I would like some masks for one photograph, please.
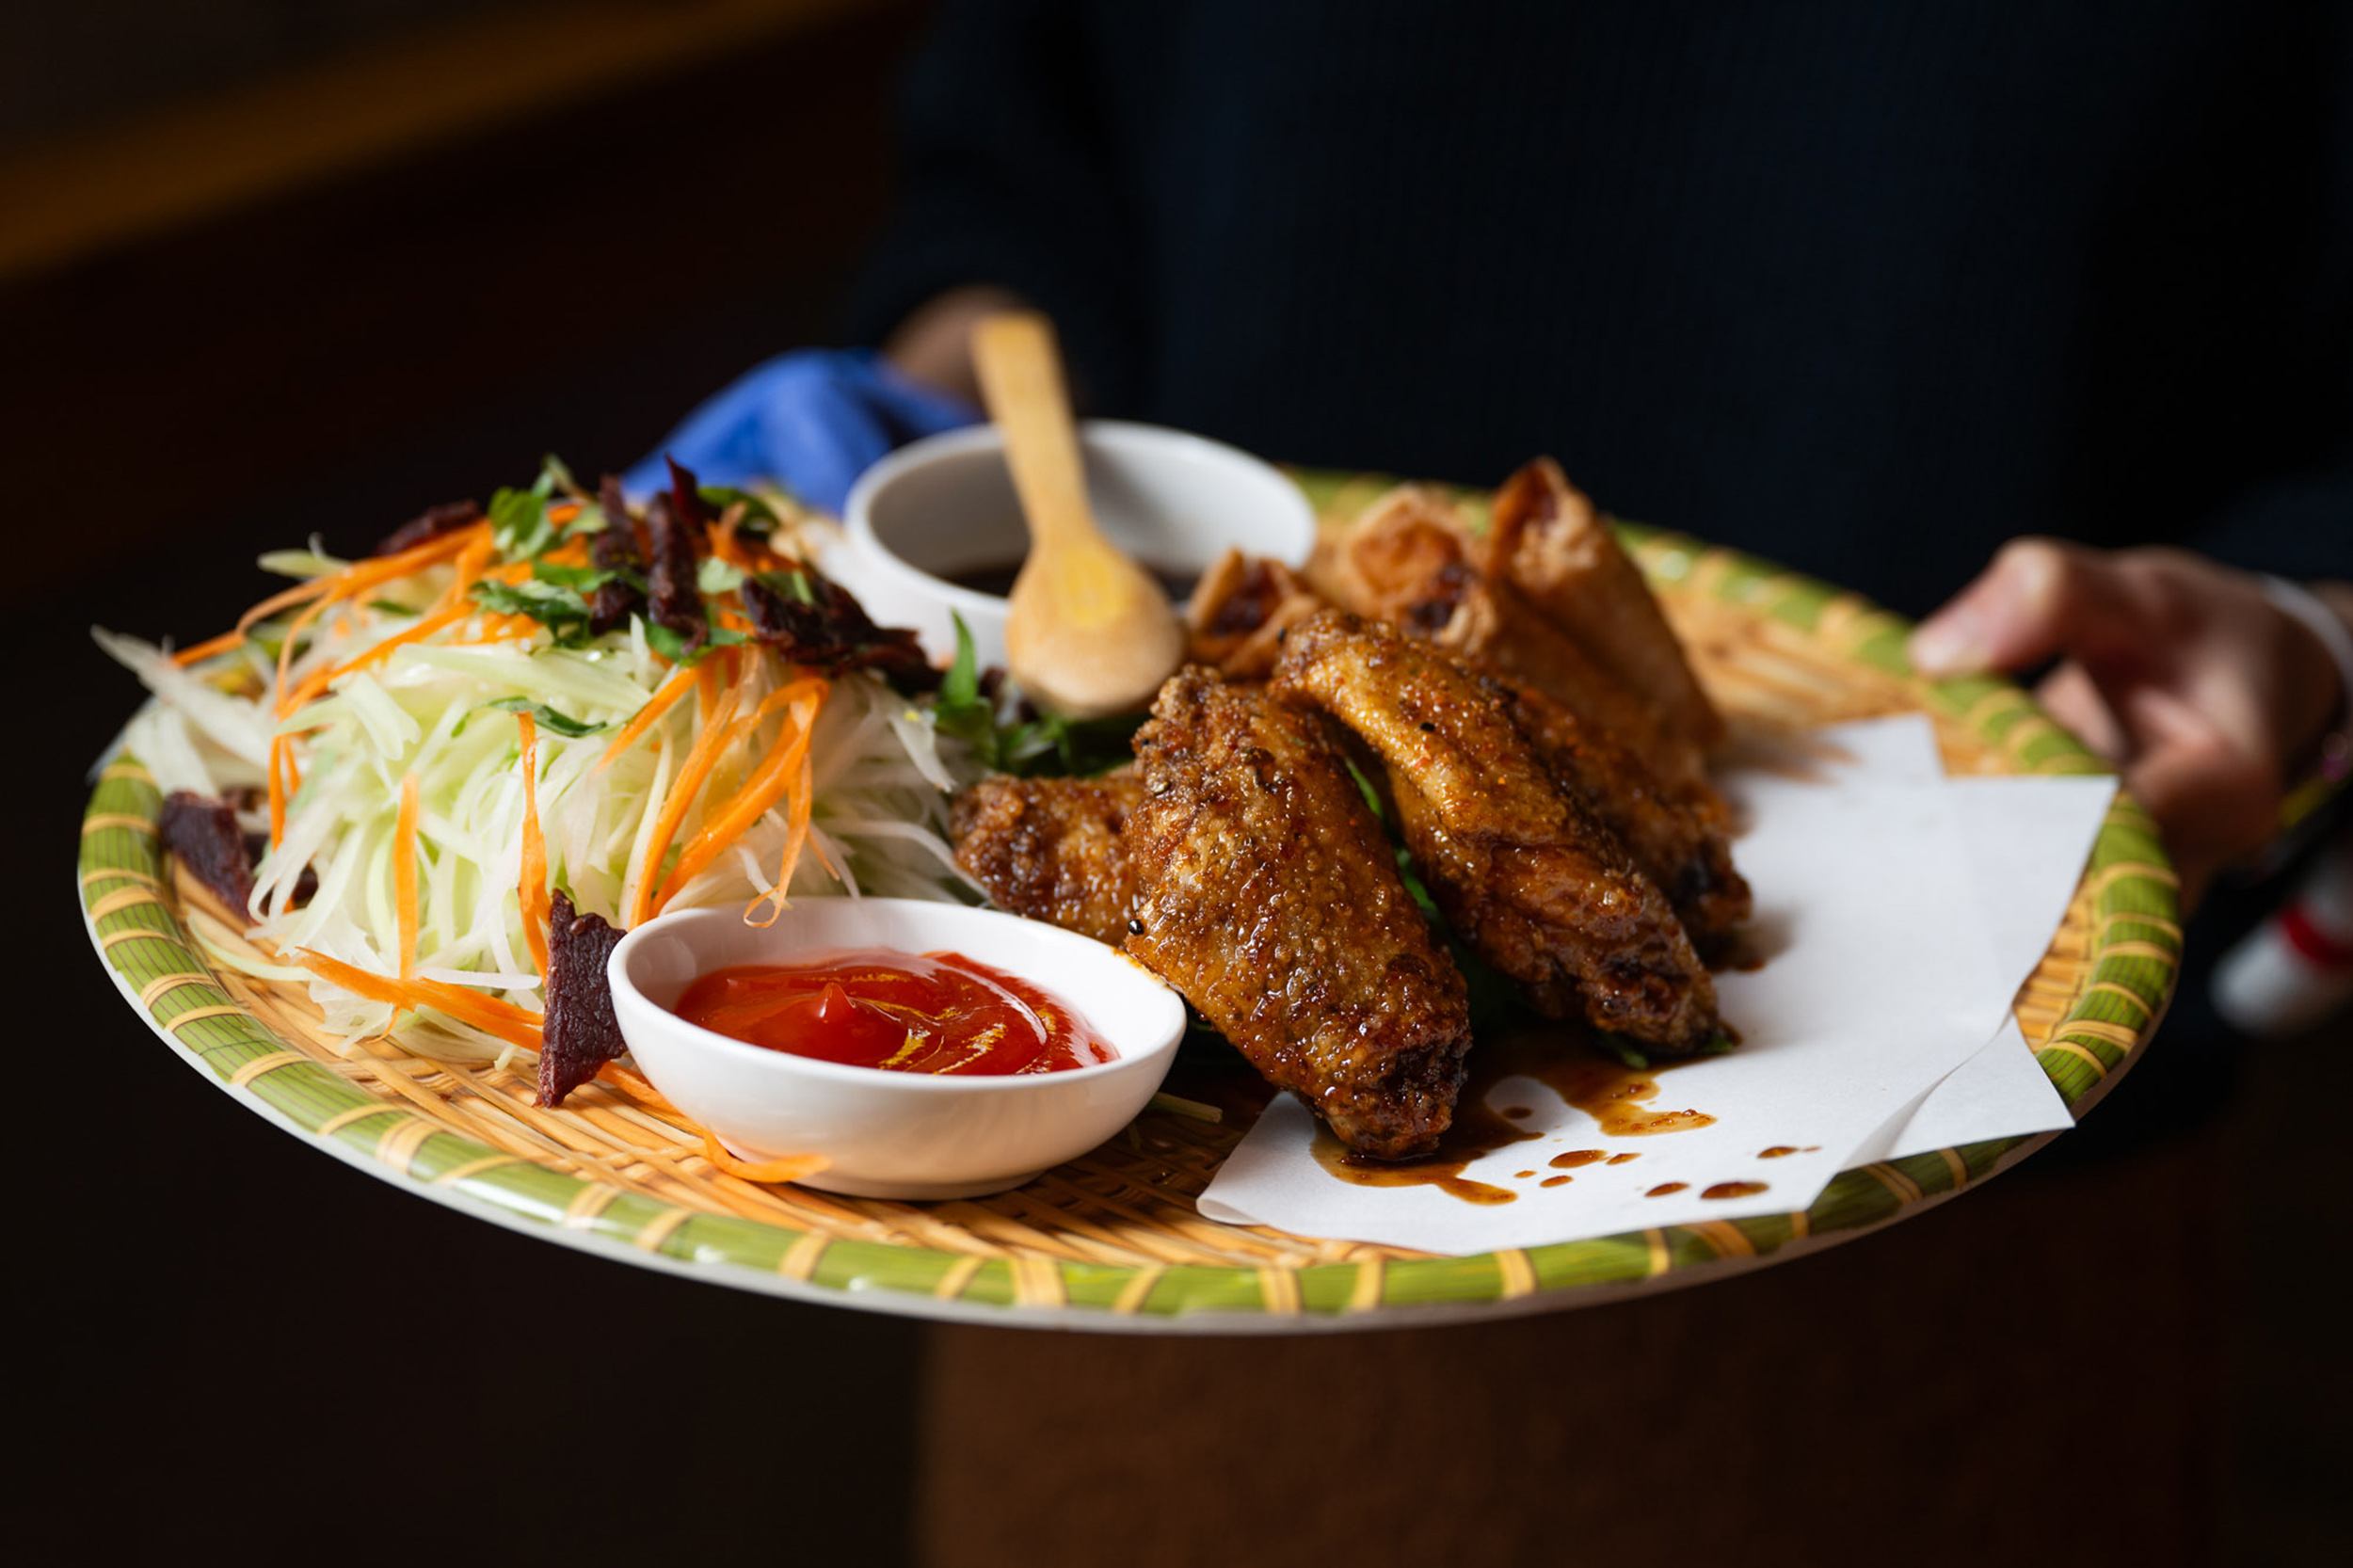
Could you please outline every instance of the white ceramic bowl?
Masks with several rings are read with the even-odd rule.
[[[1005,599],[949,581],[960,575],[1013,567],[1027,552],[1027,535],[997,429],[984,424],[919,440],[878,462],[858,479],[846,502],[846,557],[825,563],[881,625],[914,627],[936,657],[952,653],[954,615],[970,629],[981,665],[1002,664]],[[1080,426],[1091,505],[1105,535],[1145,567],[1180,578],[1196,578],[1229,546],[1297,566],[1305,563],[1315,540],[1315,519],[1304,494],[1278,469],[1234,448],[1185,432],[1122,422],[1091,421]]]
[[[616,948],[607,968],[617,1020],[637,1064],[658,1090],[742,1157],[754,1161],[818,1152],[833,1162],[804,1184],[858,1195],[911,1200],[971,1196],[1004,1191],[1103,1143],[1134,1117],[1160,1086],[1184,1032],[1184,1008],[1176,991],[1112,948],[1054,927],[991,910],[909,900],[814,898],[797,900],[767,929],[749,926],[733,907],[664,915],[630,932]],[[960,953],[1028,980],[1073,1006],[1118,1053],[1112,1062],[1040,1074],[985,1077],[913,1074],[824,1062],[750,1045],[689,1023],[670,1010],[691,982],[712,969],[745,964],[791,962],[827,951],[864,947]]]

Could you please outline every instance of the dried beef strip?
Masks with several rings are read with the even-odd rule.
[[[555,1107],[573,1090],[595,1076],[603,1064],[621,1056],[627,1048],[615,1014],[606,970],[608,959],[624,933],[595,914],[577,915],[568,895],[560,889],[552,891],[542,1049],[538,1069],[537,1098],[541,1106]]]
[[[472,499],[434,506],[400,526],[379,542],[375,552],[378,557],[395,554],[481,520],[485,515]]]
[[[158,824],[163,843],[206,888],[241,918],[248,911],[253,888],[251,860],[246,840],[236,822],[234,811],[226,802],[182,790],[166,797]]]
[[[636,522],[628,506],[618,477],[608,473],[600,483],[599,503],[607,525],[593,536],[590,555],[595,568],[625,574],[599,585],[591,593],[589,631],[597,635],[617,629],[646,603],[640,584],[645,579],[647,561],[638,538]]]
[[[672,479],[671,501],[677,516],[689,529],[693,537],[699,541],[716,520],[701,494],[698,481],[694,473],[665,455],[664,460]]]
[[[680,518],[668,494],[656,494],[648,506],[647,519],[650,546],[648,595],[652,621],[681,637],[689,654],[701,647],[708,637],[708,623],[697,584],[697,564],[692,526]]]
[[[877,627],[848,591],[808,567],[795,567],[789,571],[746,578],[739,590],[755,638],[776,649],[787,661],[838,675],[857,669],[874,669],[904,693],[936,688],[941,677],[922,652],[913,630]]]

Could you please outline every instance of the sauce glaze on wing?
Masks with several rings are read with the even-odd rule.
[[[992,774],[960,792],[952,804],[951,826],[958,864],[984,886],[1000,907],[1118,946],[1127,936],[1135,889],[1131,850],[1122,836],[1129,813],[1142,797],[1142,785],[1132,770],[1123,769],[1098,778],[1018,778]]]
[[[1720,1031],[1712,982],[1666,897],[1593,812],[1561,783],[1511,717],[1504,696],[1458,662],[1388,627],[1327,611],[1290,632],[1271,687],[1278,696],[1326,710],[1381,757],[1413,859],[1452,924],[1492,965],[1520,982],[1530,1001],[1552,1017],[1582,1014],[1593,1025],[1667,1050],[1694,1050]]]
[[[1127,950],[1174,985],[1274,1084],[1297,1092],[1352,1148],[1386,1160],[1426,1152],[1450,1122],[1470,1040],[1465,984],[1402,886],[1388,844],[1318,715],[1273,700],[1258,688],[1225,685],[1208,670],[1189,665],[1164,685],[1136,744],[1144,794],[1128,819],[1140,891]]]
[[[1541,692],[1505,677],[1481,672],[1485,681],[1507,698],[1510,716],[1566,790],[1579,797],[1623,842],[1640,869],[1660,887],[1704,956],[1718,950],[1753,911],[1753,891],[1734,865],[1730,844],[1730,813],[1721,797],[1704,780],[1658,778],[1636,755]]]
[[[1502,671],[1553,698],[1591,728],[1609,735],[1660,778],[1688,781],[1701,778],[1701,752],[1687,740],[1666,729],[1651,702],[1603,668],[1573,634],[1525,596],[1513,581],[1482,567],[1481,545],[1461,525],[1449,504],[1433,492],[1411,486],[1401,488],[1363,514],[1328,553],[1319,581],[1339,607],[1373,621],[1387,623],[1454,656]]]

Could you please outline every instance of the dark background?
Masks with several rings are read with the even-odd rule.
[[[28,894],[16,927],[20,1240],[13,1275],[35,1300],[10,1403],[36,1453],[17,1510],[34,1544],[100,1560],[233,1539],[249,1558],[639,1560],[655,1553],[913,1561],[921,1499],[969,1505],[952,1443],[987,1432],[972,1390],[1083,1364],[1122,1442],[1149,1441],[1151,1399],[1218,1404],[1293,1366],[1428,1365],[1475,1376],[1482,1330],[1386,1339],[1364,1353],[1201,1346],[1170,1388],[1168,1357],[1104,1340],[1055,1370],[1052,1343],[1000,1333],[941,1336],[894,1319],[779,1303],[621,1268],[459,1217],[333,1162],[232,1107],[128,1016],[64,900],[84,776],[137,694],[86,639],[90,623],[193,641],[263,589],[252,555],[316,534],[352,552],[424,505],[515,481],[552,448],[586,472],[632,460],[692,402],[769,351],[834,338],[836,308],[888,202],[888,91],[922,8],[808,0],[340,1],[322,5],[113,1],[0,19],[0,466],[14,542],[5,616],[30,649],[9,864]],[[1799,1547],[1755,1518],[1752,1560],[1953,1560],[1961,1537],[1921,1538],[1907,1498],[2039,1496],[2053,1520],[2153,1508],[2182,1526],[2154,1545],[2126,1528],[2135,1561],[2318,1562],[2344,1533],[2325,1506],[2345,1438],[2342,1331],[2313,1271],[2342,1234],[2332,1187],[2347,1040],[2328,1036],[2259,1050],[2203,1128],[2102,1163],[2047,1154],[1988,1193],[1822,1259],[1706,1288],[1705,1308],[1636,1303],[1542,1331],[1674,1356],[1673,1336],[1705,1319],[1722,1338],[1686,1357],[1794,1410],[1811,1399],[1885,1410],[1884,1433],[1940,1424],[1847,1509],[1874,1527]],[[1845,1389],[1792,1352],[1850,1302],[1981,1292],[1985,1311],[1932,1388]],[[1666,1382],[1714,1451],[1618,1456],[1629,1486],[1722,1472],[1753,1432],[1712,1432],[1697,1378]],[[1308,1425],[1287,1462],[1327,1508],[1366,1483]],[[1566,1549],[1482,1537],[1471,1516],[1453,1539],[1464,1560],[1557,1560]],[[1533,1452],[1447,1496],[1557,1484]],[[2049,1449],[2080,1461],[2065,1479],[2005,1464]],[[2102,1560],[2101,1532],[2054,1524],[2079,1560]],[[1173,1436],[1166,1496],[1217,1478],[1184,1470]],[[1902,1337],[1896,1311],[1838,1334]],[[1920,1366],[1865,1343],[1850,1365]],[[2130,1082],[2101,1117],[2129,1117]]]

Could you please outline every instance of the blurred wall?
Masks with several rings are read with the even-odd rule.
[[[0,10],[0,149],[108,120],[173,98],[214,92],[447,20],[512,6],[515,0],[72,0],[72,4],[25,4]]]
[[[530,472],[549,447],[590,470],[633,459],[696,399],[765,353],[830,335],[835,304],[889,197],[888,102],[896,66],[923,16],[908,0],[523,0],[465,8],[439,0],[348,0],[324,5],[108,1],[8,19],[8,72],[30,84],[0,141],[0,456],[33,515],[86,520],[134,545],[206,535],[244,550],[248,527],[326,533],[356,547],[414,509]],[[71,531],[24,530],[19,582],[72,570],[81,551]]]

